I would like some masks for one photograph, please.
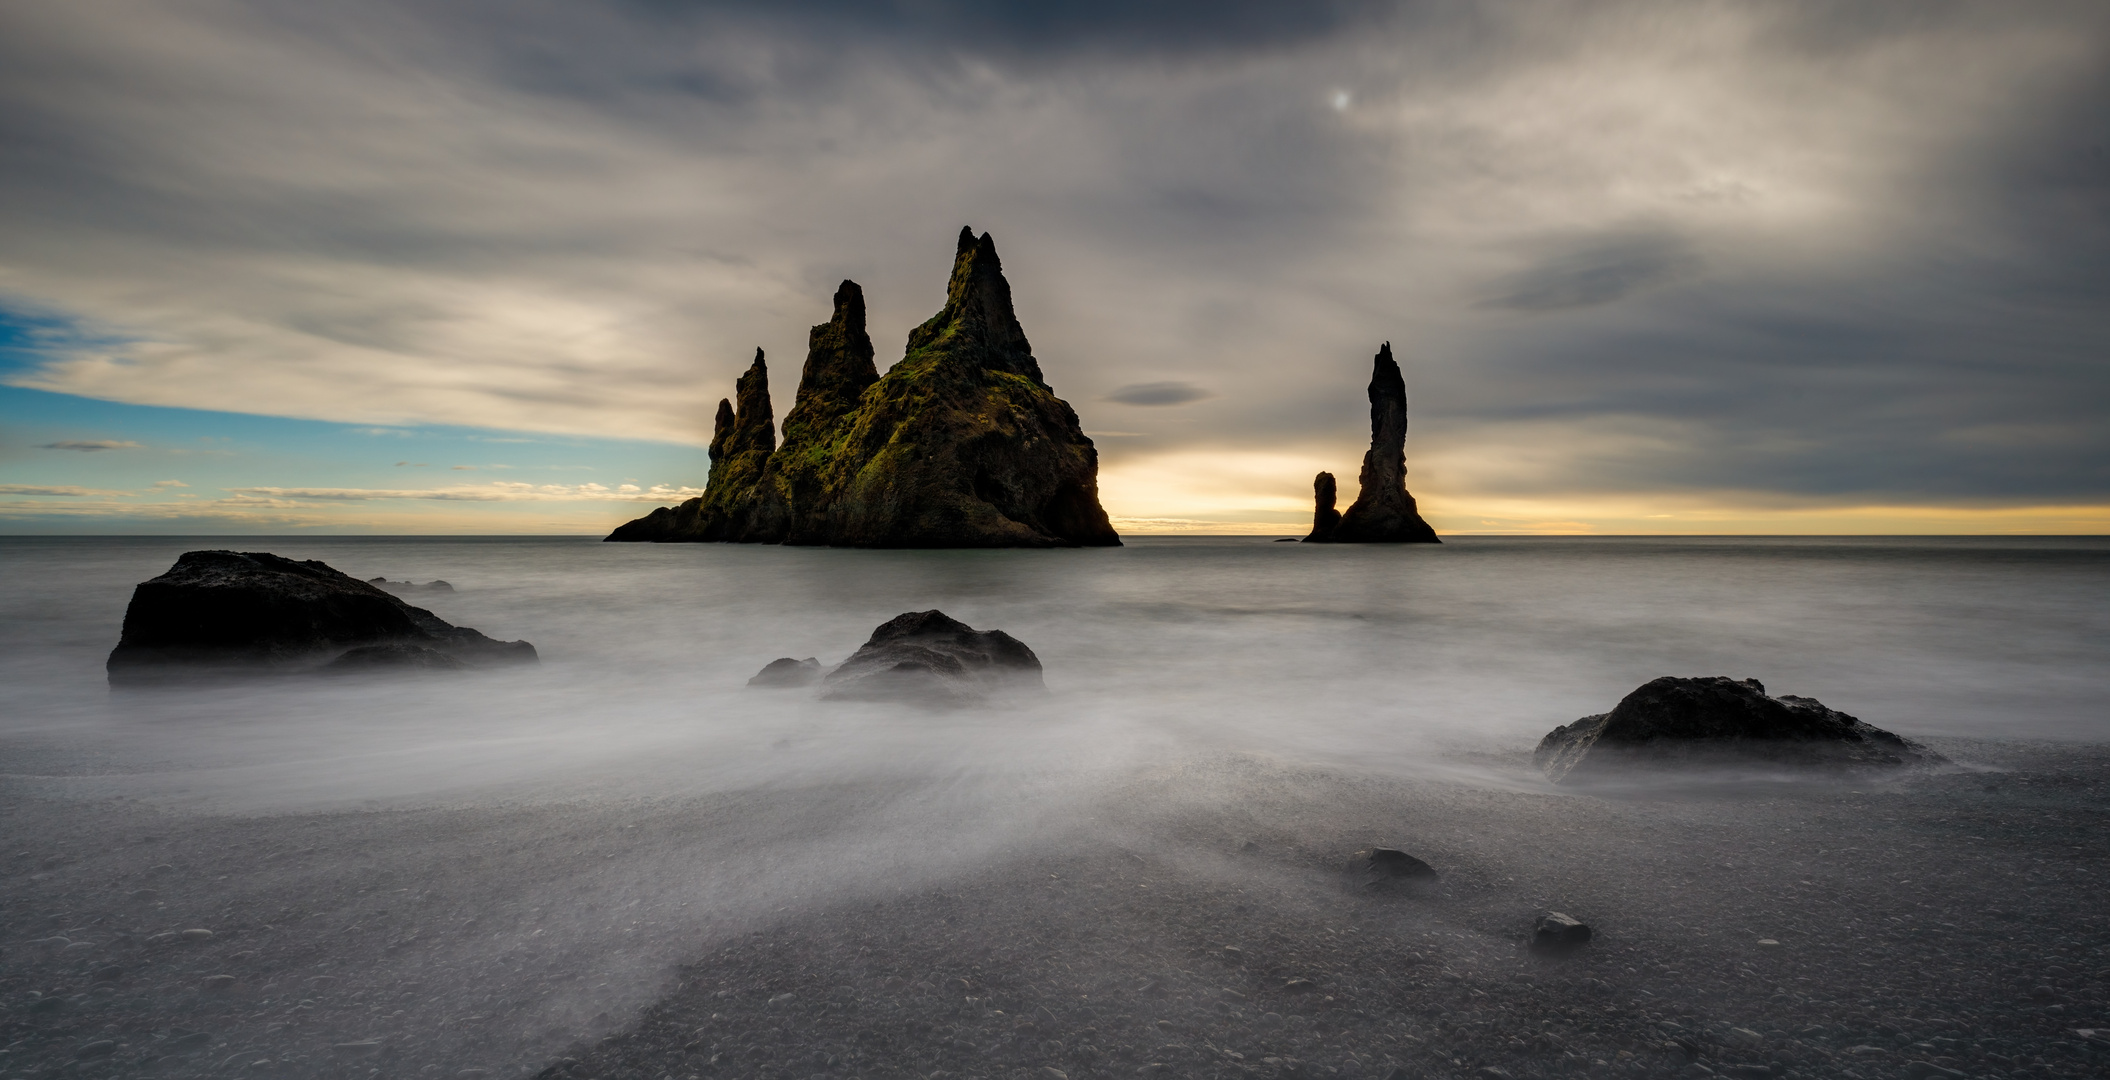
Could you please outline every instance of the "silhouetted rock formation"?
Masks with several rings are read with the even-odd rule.
[[[1760,682],[1716,676],[1696,678],[1658,677],[1629,694],[1609,713],[1587,717],[1549,732],[1535,751],[1534,762],[1555,782],[1608,779],[1633,766],[1713,768],[1753,764],[1856,769],[1891,769],[1944,763],[1945,759],[1925,747],[1801,696],[1768,697]]]
[[[313,560],[298,562],[268,553],[196,551],[184,553],[167,573],[138,585],[125,615],[121,640],[105,664],[112,684],[138,683],[194,674],[257,672],[308,668],[362,646],[415,646],[472,666],[536,661],[534,646],[522,641],[498,642],[472,629],[455,626],[380,589]],[[417,659],[407,652],[365,654],[351,664],[398,664]]]
[[[1332,473],[1321,471],[1314,479],[1315,508],[1313,529],[1303,540],[1317,543],[1330,542],[1342,519],[1340,512],[1336,510],[1337,496],[1336,480]]]
[[[1097,498],[1096,450],[1069,405],[1053,394],[1013,313],[1010,291],[990,237],[962,229],[944,309],[910,334],[905,357],[880,377],[875,371],[861,288],[848,280],[837,290],[832,321],[813,327],[805,369],[781,448],[744,435],[752,422],[767,423],[768,398],[760,356],[741,382],[741,408],[732,420],[722,403],[706,494],[676,508],[663,508],[617,529],[608,540],[692,541],[701,540],[880,547],[1016,547],[1111,546],[1120,542]]]
[[[784,657],[772,661],[747,681],[747,686],[769,688],[793,688],[809,685],[821,678],[822,670],[817,658],[796,659]]]
[[[943,704],[969,703],[1000,692],[1043,689],[1042,666],[1031,649],[1001,630],[976,631],[936,610],[902,614],[875,629],[869,640],[848,659],[824,677],[822,698],[834,700],[907,700]]]
[[[1372,438],[1359,475],[1360,492],[1326,540],[1338,543],[1441,543],[1432,528],[1419,516],[1416,504],[1405,484],[1404,446],[1407,430],[1407,404],[1403,377],[1386,341],[1375,358],[1373,376],[1367,391],[1371,407]]]

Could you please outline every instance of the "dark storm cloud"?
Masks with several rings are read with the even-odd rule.
[[[1539,264],[1495,283],[1494,294],[1482,302],[1483,306],[1528,311],[1546,311],[1611,303],[1634,293],[1698,271],[1702,262],[1677,235],[1643,233],[1592,239],[1544,258]]]
[[[1093,408],[1217,399],[1207,410],[1162,411],[1163,430],[1104,447],[1110,470],[1171,452],[1277,445],[1330,458],[1357,452],[1371,351],[1394,340],[1414,394],[1416,468],[1456,496],[1592,491],[1732,491],[1811,499],[2089,500],[2110,496],[2110,373],[2101,296],[2110,295],[2110,152],[2099,119],[2110,106],[2110,10],[2094,4],[1113,4],[541,2],[335,5],[189,1],[15,6],[0,15],[0,305],[77,320],[95,333],[34,341],[14,381],[75,394],[386,425],[431,422],[702,441],[713,404],[758,344],[768,349],[786,402],[799,350],[842,276],[865,284],[883,365],[940,301],[952,235],[966,222],[993,231],[1048,378],[1097,427]]]

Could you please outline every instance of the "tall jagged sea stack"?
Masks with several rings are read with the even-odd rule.
[[[1304,542],[1325,543],[1441,543],[1435,532],[1419,515],[1416,501],[1406,488],[1404,450],[1407,427],[1407,403],[1403,376],[1387,341],[1375,356],[1373,375],[1367,391],[1371,409],[1371,444],[1362,464],[1358,497],[1345,513],[1334,513],[1334,476],[1321,471],[1315,479],[1315,526]]]
[[[881,547],[1028,547],[1113,546],[1121,543],[1098,500],[1096,450],[1069,404],[1052,394],[1013,311],[1010,289],[990,236],[961,230],[944,309],[910,333],[904,358],[881,376],[875,371],[861,288],[848,280],[838,289],[832,321],[813,328],[800,386],[777,447],[762,353],[738,383],[738,408],[721,401],[711,446],[711,471],[704,495],[627,523],[606,538],[612,541],[714,541]]]

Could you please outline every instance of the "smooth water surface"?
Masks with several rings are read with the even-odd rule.
[[[1532,784],[1524,753],[1548,728],[1609,707],[1638,684],[1663,674],[1757,677],[1774,693],[1803,694],[1905,735],[2102,740],[2110,736],[2110,541],[2094,538],[1459,538],[1439,547],[1311,546],[1248,538],[1136,538],[1124,549],[1063,551],[870,551],[722,545],[627,545],[570,538],[0,538],[0,647],[2,771],[169,802],[260,809],[396,800],[506,799],[724,789],[784,781],[910,775],[975,789],[1229,749],[1396,774],[1507,760],[1482,782]],[[408,597],[452,622],[538,646],[539,666],[446,677],[293,680],[157,692],[109,692],[101,669],[134,584],[163,572],[182,551],[213,546],[321,560],[357,578],[446,579],[459,591]],[[814,702],[806,692],[747,690],[745,678],[779,655],[840,661],[887,617],[927,607],[1025,640],[1046,664],[1047,697],[1020,707],[943,713]]]

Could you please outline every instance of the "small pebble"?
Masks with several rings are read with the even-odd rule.
[[[181,931],[180,936],[183,940],[195,942],[210,940],[215,936],[213,930],[201,928],[194,928]]]

